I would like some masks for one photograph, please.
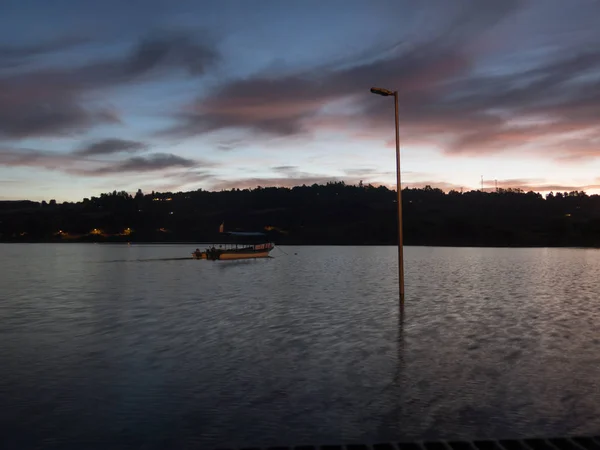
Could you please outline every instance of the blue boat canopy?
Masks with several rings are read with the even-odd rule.
[[[227,232],[225,233],[230,235],[237,236],[265,236],[266,234],[267,233],[257,232]]]

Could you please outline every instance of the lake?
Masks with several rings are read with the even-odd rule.
[[[52,448],[169,448],[367,443],[418,439],[453,438],[467,439],[599,434],[600,426],[600,251],[580,249],[405,248],[406,306],[402,321],[398,311],[396,247],[283,247],[273,250],[271,259],[252,261],[200,261],[189,258],[194,245],[0,244],[0,433],[3,449]]]

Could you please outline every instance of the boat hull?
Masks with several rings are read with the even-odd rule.
[[[239,249],[234,249],[216,250],[213,252],[192,252],[192,259],[219,260],[231,260],[250,259],[267,258],[274,247],[273,244],[268,243],[266,244],[262,244]]]
[[[236,253],[223,252],[219,256],[218,260],[228,260],[249,259],[264,258],[269,257],[269,251],[265,251],[261,252]]]

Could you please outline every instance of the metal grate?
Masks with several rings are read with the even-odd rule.
[[[248,448],[232,449],[222,448],[217,450],[600,450],[600,436],[594,437],[544,438],[536,438],[505,440],[444,441],[405,442],[395,443],[380,443],[372,445],[361,444],[345,445],[337,445],[297,446],[287,447],[283,446],[262,448]]]

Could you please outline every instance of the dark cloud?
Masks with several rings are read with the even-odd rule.
[[[151,36],[143,40],[131,54],[123,66],[127,74],[131,76],[138,76],[160,67],[181,68],[193,75],[203,74],[209,66],[218,61],[218,55],[214,47],[207,42],[196,42],[191,36],[184,33],[174,33],[158,36]]]
[[[5,68],[19,66],[26,62],[32,57],[49,53],[54,53],[70,49],[89,42],[89,39],[81,36],[67,36],[40,43],[26,45],[12,46],[4,45],[0,45],[0,69]]]
[[[526,151],[568,161],[579,161],[600,156],[600,145],[573,141],[569,133],[584,131],[593,139],[600,140],[600,79],[591,75],[600,73],[600,51],[563,39],[555,44],[552,54],[505,68],[513,71],[481,70],[479,59],[486,46],[498,43],[481,39],[497,25],[505,24],[523,11],[523,2],[515,1],[465,2],[448,2],[437,14],[449,16],[445,26],[438,26],[438,32],[425,39],[416,38],[391,52],[373,53],[369,58],[319,67],[293,74],[261,73],[251,77],[225,82],[208,96],[199,98],[177,118],[180,123],[165,132],[178,136],[192,136],[224,128],[245,129],[260,135],[266,134],[282,136],[307,134],[319,129],[345,130],[350,136],[359,129],[365,137],[379,136],[382,129],[388,130],[393,117],[391,100],[368,94],[369,87],[379,86],[399,89],[402,134],[403,142],[438,144],[447,154],[476,156],[505,151]],[[352,101],[353,111],[324,112],[324,107],[344,99]],[[537,14],[556,14],[557,8],[549,12],[538,2]],[[590,42],[600,34],[587,29]],[[494,37],[508,40],[511,36],[507,34]],[[600,6],[587,14],[600,13]]]
[[[112,164],[92,170],[85,173],[98,175],[122,173],[136,172],[134,173],[161,171],[167,169],[179,167],[180,168],[188,168],[198,166],[198,161],[181,157],[173,154],[158,153],[143,157],[134,157]]]
[[[54,170],[68,167],[74,162],[70,155],[39,150],[22,148],[0,148],[0,166],[9,167],[39,167]]]
[[[218,55],[212,43],[207,42],[196,42],[191,35],[181,32],[159,33],[153,35],[149,35],[136,44],[125,56],[93,62],[83,66],[67,68],[33,74],[33,78],[50,77],[50,82],[57,86],[61,86],[67,83],[80,89],[94,89],[108,87],[130,82],[143,80],[150,76],[154,76],[164,74],[168,71],[183,70],[192,75],[201,75],[218,60]]]
[[[291,173],[297,172],[299,168],[296,166],[275,166],[270,169],[276,172]]]
[[[79,88],[100,88],[135,81],[145,76],[169,70],[184,70],[193,75],[201,74],[218,60],[218,55],[213,45],[205,37],[203,42],[197,42],[192,35],[183,32],[161,33],[149,34],[132,47],[124,56],[109,58],[79,66],[40,71],[31,74],[31,78],[39,80],[46,78],[49,86],[61,87],[67,84],[71,84]]]
[[[49,93],[38,97],[39,103],[33,104],[33,98],[28,99],[28,93],[23,93],[23,97],[16,99],[17,92],[9,93],[10,88],[0,80],[0,96],[2,96],[4,88],[8,94],[3,96],[9,99],[4,103],[0,103],[0,138],[18,139],[39,136],[54,136],[67,135],[80,132],[98,124],[112,124],[119,123],[120,119],[115,112],[105,108],[93,109],[80,105],[76,96],[71,93],[66,92],[61,95]]]
[[[161,177],[169,177],[169,171],[188,168],[193,170],[183,174],[179,173],[172,176],[179,177],[178,182],[182,183],[202,180],[201,176],[207,173],[206,169],[216,166],[213,162],[197,159],[190,159],[167,153],[157,153],[144,156],[137,156],[115,161],[89,159],[89,155],[81,155],[74,153],[61,153],[40,150],[20,148],[2,148],[0,152],[0,167],[24,167],[41,168],[58,171],[73,175],[84,176],[98,176],[123,173],[134,174],[146,174],[156,172],[161,173]]]
[[[365,61],[354,61],[332,67],[319,67],[307,72],[282,76],[275,74],[260,74],[252,78],[237,80],[224,84],[210,96],[198,99],[193,106],[179,116],[180,124],[167,131],[172,134],[188,136],[223,128],[244,128],[259,132],[283,135],[296,134],[304,131],[303,122],[319,113],[322,107],[333,100],[366,93],[372,85],[400,86],[407,95],[412,96],[429,86],[462,74],[470,67],[470,62],[460,51],[461,46],[517,8],[520,2],[516,1],[486,2],[485,7],[473,7],[472,12],[466,6],[461,9],[446,11],[454,15],[439,34],[422,43],[417,43],[411,48],[399,49],[400,54],[372,57]]]
[[[118,139],[105,139],[90,144],[76,151],[76,154],[93,156],[94,155],[107,155],[119,153],[132,153],[142,151],[148,148],[147,144],[137,141]]]
[[[86,96],[94,91],[146,80],[166,74],[170,71],[182,70],[192,75],[199,75],[217,61],[217,54],[212,44],[197,41],[183,33],[164,33],[150,36],[142,40],[125,56],[110,58],[77,66],[13,73],[0,77],[0,138],[17,138],[64,135],[83,131],[97,124],[113,123],[119,120],[116,113],[103,107],[83,106]],[[37,49],[29,48],[29,54]]]
[[[597,93],[600,83],[597,79],[580,80],[581,70],[600,69],[600,53],[593,52],[574,56],[567,54],[556,55],[559,59],[532,69],[504,75],[494,75],[474,77],[467,74],[460,79],[451,80],[444,89],[432,87],[422,95],[406,96],[401,99],[401,118],[403,131],[410,140],[418,141],[438,135],[445,137],[441,145],[448,154],[459,154],[472,156],[519,149],[529,144],[536,144],[528,151],[541,152],[557,158],[575,151],[568,145],[574,143],[568,133],[586,131],[598,135],[598,125],[595,119],[600,115],[600,97]],[[366,112],[366,116],[371,118],[370,123],[376,126],[384,120],[386,112],[380,106],[372,105]],[[600,152],[584,150],[585,156],[600,156]]]
[[[228,140],[222,141],[217,144],[217,149],[221,151],[226,152],[232,151],[236,149],[243,144],[244,141],[241,139],[232,139]]]

